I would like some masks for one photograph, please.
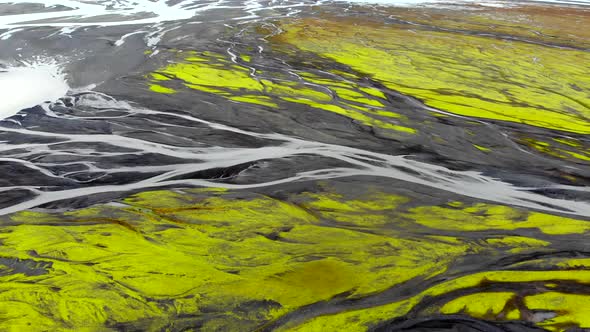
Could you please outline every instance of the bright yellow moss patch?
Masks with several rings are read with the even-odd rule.
[[[338,81],[307,73],[302,73],[303,82],[295,82],[280,80],[259,79],[252,74],[250,69],[233,63],[218,54],[190,52],[189,56],[176,63],[171,64],[150,75],[151,82],[150,89],[155,92],[168,94],[176,91],[162,85],[173,78],[181,81],[186,87],[223,96],[230,100],[275,108],[279,106],[279,102],[307,105],[314,109],[331,112],[352,119],[364,125],[386,129],[408,134],[416,133],[415,129],[399,123],[400,115],[384,108],[385,104],[381,101],[385,96],[375,88],[361,87],[349,81]],[[315,88],[306,83],[321,84],[331,90]],[[330,91],[339,98],[335,100]],[[394,121],[386,119],[399,119]]]
[[[444,207],[419,207],[410,210],[407,216],[418,223],[436,229],[471,231],[496,230],[511,230],[527,228],[536,228],[544,233],[553,235],[564,234],[572,234],[585,233],[590,230],[590,222],[564,217],[534,212],[529,213],[505,206],[482,204],[476,204],[468,207],[452,209]]]
[[[483,146],[477,145],[474,144],[473,146],[479,150],[485,152],[490,152],[491,150],[492,149]]]
[[[347,299],[358,299],[377,294],[408,281],[433,282],[432,286],[386,305],[314,318],[297,327],[290,322],[282,327],[305,331],[335,330],[362,331],[372,324],[404,315],[424,299],[489,284],[541,282],[546,283],[590,283],[590,271],[572,270],[572,265],[562,266],[565,270],[543,271],[485,271],[449,278],[446,274],[453,265],[464,257],[475,255],[485,264],[496,255],[552,246],[550,241],[511,235],[491,236],[484,240],[470,239],[466,230],[475,229],[499,230],[536,227],[548,234],[580,233],[582,220],[563,228],[563,220],[546,214],[528,213],[508,207],[452,203],[447,207],[414,207],[410,198],[374,190],[348,198],[332,192],[300,193],[285,201],[258,194],[210,188],[144,192],[125,199],[127,207],[99,206],[57,214],[23,212],[11,215],[0,233],[0,312],[15,319],[0,321],[0,329],[30,324],[51,330],[84,328],[101,329],[117,324],[126,324],[140,330],[159,330],[172,321],[182,321],[203,331],[253,329],[305,306],[339,297]],[[478,304],[463,296],[437,305],[443,313],[464,312],[474,316],[500,313],[509,318],[521,314],[506,306],[508,294],[490,292]],[[566,310],[571,319],[584,324],[569,298],[562,306],[547,303],[546,310]],[[442,224],[448,230],[447,235],[434,235]],[[535,308],[542,305],[530,300]]]
[[[157,84],[154,84],[150,85],[150,90],[159,93],[168,94],[172,94],[176,92],[174,89],[168,88]]]
[[[230,330],[245,324],[253,326],[305,305],[328,300],[337,294],[348,293],[350,297],[359,297],[378,292],[415,277],[441,273],[447,264],[467,250],[467,244],[400,238],[320,225],[316,216],[295,205],[259,195],[236,195],[223,191],[194,191],[145,192],[126,199],[129,208],[97,207],[69,212],[60,216],[41,213],[23,212],[10,217],[17,225],[5,227],[0,236],[2,243],[1,257],[30,261],[31,272],[2,274],[0,306],[19,301],[13,313],[22,315],[22,324],[45,324],[51,329],[73,326],[103,326],[113,322],[129,322],[150,330],[179,315],[202,315],[213,310],[224,319],[208,321],[203,330],[219,327]],[[340,203],[361,219],[363,211],[385,211],[394,208],[404,198],[384,195],[373,200],[359,200]],[[255,313],[233,310],[245,303],[259,303],[262,307],[254,306]],[[312,196],[319,206],[324,206],[334,199]],[[34,306],[39,313],[34,315],[16,311],[20,306],[24,310]],[[59,222],[61,226],[45,224]]]
[[[383,212],[392,212],[401,204],[405,203],[409,200],[403,196],[378,194],[368,196],[361,200],[343,200],[341,196],[335,194],[327,195],[322,195],[310,194],[306,196],[314,200],[304,203],[304,206],[319,212],[321,216],[337,221],[344,224],[374,228],[383,226],[388,223],[394,221],[392,217]]]
[[[517,253],[531,249],[533,249],[550,245],[549,242],[537,239],[518,236],[505,236],[507,237],[495,238],[487,239],[486,242],[495,246],[502,247],[506,247],[511,248],[509,252]]]
[[[232,96],[227,98],[234,101],[235,101],[261,105],[271,107],[275,107],[279,106],[276,103],[272,102],[270,97],[261,96],[249,95],[246,95],[242,96]]]
[[[460,115],[519,123],[546,128],[586,134],[590,133],[590,79],[580,63],[590,63],[590,56],[588,52],[548,47],[521,42],[453,33],[422,30],[418,32],[404,26],[368,23],[358,20],[352,21],[345,19],[305,19],[281,26],[285,32],[273,40],[292,44],[303,50],[312,52],[349,66],[354,70],[369,75],[389,88],[421,99],[427,105]]]
[[[380,321],[405,315],[417,302],[412,300],[408,300],[368,309],[345,312],[334,315],[319,316],[297,326],[292,326],[288,324],[277,331],[309,332],[338,331],[363,332],[368,330],[368,327]]]
[[[544,320],[538,324],[538,325],[553,331],[562,331],[569,327],[590,328],[590,308],[588,304],[590,303],[590,296],[584,295],[569,294],[553,292],[544,293],[525,297],[525,303],[528,308],[534,310],[547,310],[559,313],[556,317]]]
[[[442,283],[406,300],[390,304],[367,309],[344,312],[340,314],[317,317],[296,327],[289,328],[290,331],[311,331],[340,330],[350,326],[350,331],[366,331],[368,327],[388,319],[403,316],[414,306],[427,296],[435,296],[445,294],[455,290],[472,288],[478,286],[483,282],[488,283],[524,283],[536,281],[555,280],[574,281],[582,283],[590,283],[590,271],[494,271],[478,273]],[[553,331],[562,331],[562,326],[587,326],[588,322],[587,317],[587,296],[583,295],[561,294],[552,292],[525,297],[525,303],[528,309],[535,310],[555,311],[559,318],[549,319],[538,324]],[[520,319],[521,315],[518,310],[510,308],[507,303],[515,294],[506,292],[496,293],[479,293],[458,298],[447,303],[441,308],[441,313],[454,313],[465,312],[477,318],[491,319],[497,314],[500,321],[508,319]],[[504,309],[506,314],[501,316]]]
[[[484,293],[478,293],[465,296],[455,299],[445,304],[441,309],[441,313],[448,314],[464,313],[477,318],[496,318],[505,308],[507,304],[515,295],[514,293],[506,292],[488,292]],[[517,319],[520,317],[505,317],[509,319]]]
[[[557,264],[559,267],[566,268],[570,268],[579,269],[577,268],[589,269],[590,267],[590,258],[579,258],[575,259],[569,259],[564,261]]]

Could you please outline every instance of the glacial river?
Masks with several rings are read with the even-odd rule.
[[[335,1],[319,0],[117,1],[35,0],[0,3],[0,262],[0,330],[65,331],[576,331],[590,329],[590,188],[590,1]]]

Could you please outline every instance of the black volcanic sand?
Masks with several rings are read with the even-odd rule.
[[[590,102],[588,80],[550,75],[558,51],[565,69],[583,73],[586,68],[588,9],[536,6],[496,9],[475,6],[413,9],[328,5],[301,7],[295,16],[288,8],[272,9],[255,19],[236,19],[248,14],[239,9],[213,10],[192,19],[145,26],[82,27],[62,35],[56,27],[29,27],[0,42],[0,59],[9,66],[21,60],[52,59],[61,65],[72,89],[66,97],[50,105],[32,107],[0,122],[1,219],[0,238],[0,329],[152,331],[365,331],[576,331],[590,327],[588,222],[589,142],[585,131]],[[544,87],[556,94],[540,111],[537,122],[509,109],[535,110],[535,95],[523,93]],[[497,117],[464,110],[494,101],[487,79],[512,102],[498,103]],[[516,60],[531,49],[547,71],[534,72]],[[514,60],[479,56],[506,44],[513,48]],[[0,14],[42,10],[34,5],[0,5]],[[578,102],[576,110],[557,99],[558,86],[582,94],[560,96]],[[439,77],[448,78],[448,88],[433,87]],[[405,56],[410,59],[405,67],[391,65]],[[423,69],[417,77],[410,76],[412,64]],[[554,113],[565,114],[562,122],[550,122]],[[469,97],[469,105],[448,102]],[[489,68],[475,78],[473,68]],[[432,106],[444,100],[449,108]],[[519,80],[526,74],[532,86]]]

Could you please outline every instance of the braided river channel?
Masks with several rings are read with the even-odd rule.
[[[590,1],[454,1],[202,0],[0,0],[0,331],[448,331],[467,332],[590,331]]]

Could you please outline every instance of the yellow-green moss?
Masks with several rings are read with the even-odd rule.
[[[580,64],[590,62],[589,52],[549,47],[521,42],[447,32],[421,30],[417,32],[404,26],[370,23],[349,19],[305,19],[282,25],[284,33],[274,38],[274,41],[292,44],[305,51],[312,52],[349,66],[354,70],[369,75],[389,88],[421,99],[427,105],[460,115],[520,123],[540,127],[586,134],[590,133],[590,101],[587,94],[590,89],[590,79]]]
[[[477,318],[495,318],[505,310],[508,301],[509,301],[515,297],[515,293],[505,292],[487,292],[485,293],[478,293],[469,295],[455,299],[445,304],[440,310],[441,313],[448,314],[464,313]],[[512,314],[513,317],[504,317],[507,319],[520,319],[516,315]],[[505,316],[509,316],[512,310]]]
[[[531,138],[526,138],[522,140],[525,145],[547,155],[548,155],[562,159],[571,160],[577,162],[583,162],[587,163],[590,159],[590,148],[586,148],[583,143],[577,140],[554,138],[551,143]]]
[[[448,205],[414,207],[411,198],[374,190],[349,197],[329,191],[297,194],[285,201],[258,194],[208,188],[138,193],[124,200],[126,207],[100,206],[54,214],[26,211],[11,215],[0,233],[0,312],[11,319],[0,320],[0,330],[31,325],[51,330],[103,329],[114,324],[129,324],[143,330],[159,330],[169,322],[191,318],[204,331],[253,329],[304,306],[340,297],[356,299],[374,295],[413,279],[428,281],[439,275],[442,281],[405,299],[391,299],[391,304],[314,318],[305,322],[288,322],[280,328],[304,331],[338,330],[361,331],[383,320],[402,316],[427,297],[432,298],[460,290],[468,290],[486,283],[571,282],[590,283],[590,271],[577,270],[583,263],[564,260],[552,270],[534,271],[486,271],[450,278],[446,275],[452,265],[463,257],[476,254],[482,259],[553,246],[550,241],[510,235],[516,229],[537,228],[549,236],[584,233],[587,229],[584,221],[522,211],[504,206],[452,202]],[[518,318],[521,312],[506,306],[508,294],[490,292],[476,305],[467,294],[432,307],[444,313],[463,312],[479,318],[500,312]],[[529,294],[526,302],[531,308],[553,310],[582,327],[586,323],[580,309],[573,308],[583,299],[569,297],[560,304]],[[494,230],[499,234],[481,241],[468,236],[472,230]],[[541,325],[556,331],[556,325],[545,321]],[[438,228],[447,230],[447,235],[435,235]],[[11,263],[22,267],[15,271]]]
[[[571,326],[576,326],[585,329],[590,328],[590,308],[587,303],[590,303],[590,296],[586,295],[569,294],[556,292],[548,292],[525,297],[525,305],[532,310],[547,310],[559,313],[555,318],[545,320],[539,324],[540,326],[553,331],[561,331]]]
[[[529,228],[534,228],[538,229],[544,233],[552,235],[567,234],[585,233],[590,230],[590,222],[564,217],[534,212],[527,212],[505,206],[482,204],[476,204],[463,208],[450,209],[445,207],[418,207],[410,210],[407,216],[418,223],[434,229],[465,231],[502,230],[511,230]],[[444,219],[446,222],[439,222]]]
[[[150,86],[151,91],[168,94],[175,93],[173,89],[163,85],[169,82],[173,77],[183,83],[186,87],[223,96],[230,100],[275,108],[279,107],[279,102],[285,102],[306,105],[317,110],[326,111],[341,115],[368,126],[386,129],[408,134],[416,133],[415,129],[399,123],[400,115],[384,108],[384,104],[380,100],[385,96],[374,88],[362,87],[348,81],[338,81],[319,77],[310,73],[302,73],[303,83],[280,80],[259,79],[251,75],[250,69],[233,63],[219,54],[190,52],[188,57],[180,58],[179,62],[168,65],[151,74],[149,78],[152,82]],[[327,91],[309,87],[306,83],[321,84],[331,89],[342,101],[334,100],[332,95]],[[388,118],[398,120],[388,122]]]

